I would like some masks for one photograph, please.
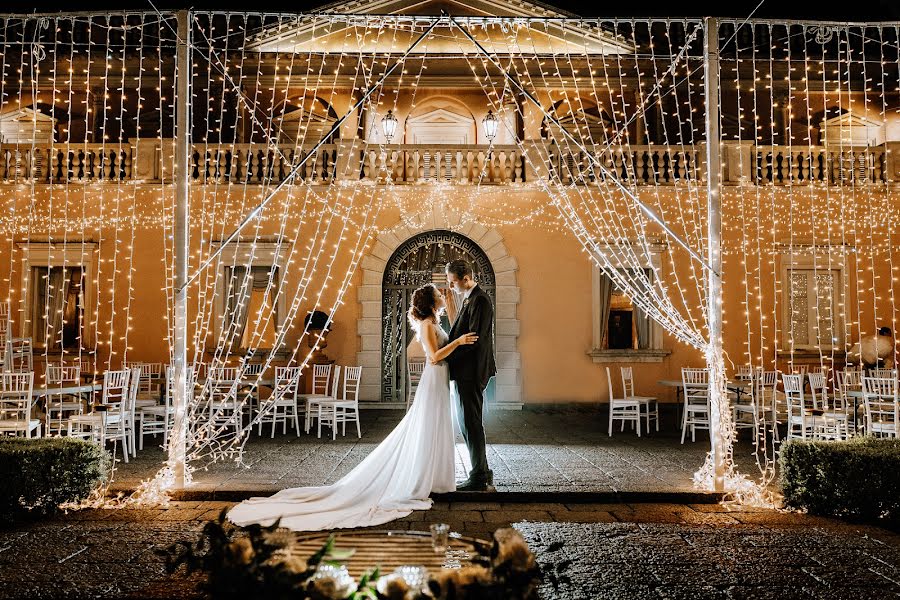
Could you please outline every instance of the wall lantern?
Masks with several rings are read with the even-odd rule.
[[[485,136],[490,142],[497,136],[500,121],[497,117],[490,109],[483,120],[483,124]]]

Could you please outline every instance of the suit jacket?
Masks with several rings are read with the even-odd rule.
[[[469,297],[460,310],[451,328],[449,339],[454,340],[468,333],[476,333],[479,339],[475,344],[458,346],[447,358],[451,379],[461,381],[476,381],[482,388],[486,387],[490,378],[496,374],[496,368],[493,347],[493,320],[494,310],[489,296],[477,285],[472,290]]]

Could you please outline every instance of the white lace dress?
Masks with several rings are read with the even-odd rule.
[[[270,497],[252,498],[239,504],[229,512],[228,519],[237,525],[244,526],[254,523],[269,525],[280,519],[280,525],[298,531],[321,530],[379,525],[408,515],[414,510],[428,510],[432,505],[430,493],[445,493],[455,490],[455,440],[451,408],[448,367],[444,362],[434,365],[426,362],[412,407],[394,430],[363,461],[337,482],[329,486],[285,489]],[[418,327],[435,327],[440,347],[447,343],[449,337],[439,325],[422,321]]]

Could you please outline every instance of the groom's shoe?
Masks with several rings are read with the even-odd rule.
[[[489,470],[483,477],[469,477],[464,481],[457,485],[457,491],[493,491],[493,473]]]

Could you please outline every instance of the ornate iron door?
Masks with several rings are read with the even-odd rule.
[[[477,244],[465,236],[446,230],[436,230],[419,234],[403,243],[394,253],[388,262],[383,279],[382,311],[382,402],[404,402],[407,391],[407,349],[414,336],[407,319],[407,315],[413,291],[424,284],[431,282],[446,290],[445,264],[453,260],[462,259],[471,263],[477,283],[490,295],[492,302],[496,303],[494,273],[488,257]],[[447,331],[451,326],[445,315],[442,324]]]

